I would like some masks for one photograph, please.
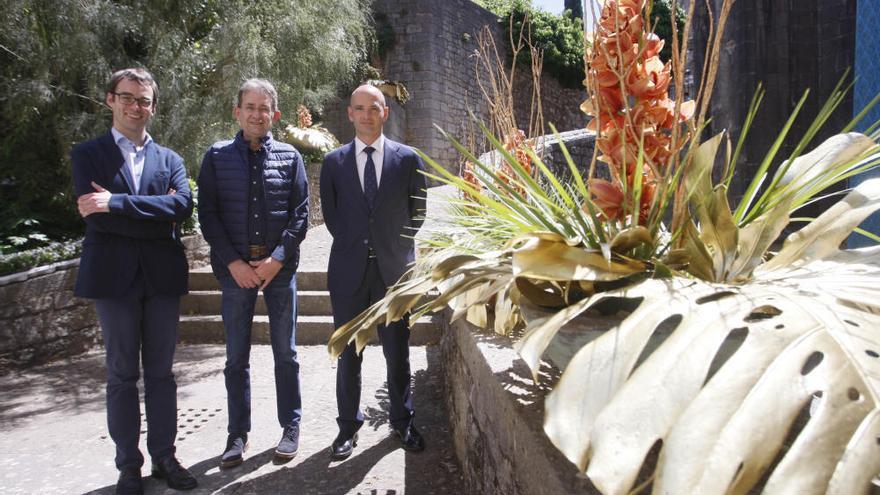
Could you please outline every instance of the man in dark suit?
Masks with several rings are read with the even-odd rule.
[[[299,248],[308,228],[308,185],[302,157],[293,146],[273,139],[270,128],[280,117],[277,91],[270,82],[262,79],[251,79],[244,82],[238,91],[233,113],[241,128],[233,140],[216,142],[205,154],[198,180],[200,198],[198,211],[202,231],[211,248],[212,269],[222,288],[222,316],[225,330],[227,358],[224,371],[228,402],[228,437],[220,462],[221,469],[240,465],[248,445],[248,434],[251,429],[251,398],[249,357],[251,346],[251,331],[257,294],[262,289],[268,314],[270,335],[273,354],[278,420],[283,432],[274,452],[277,459],[284,461],[292,459],[298,451],[302,411],[298,359],[295,345],[297,310],[296,272],[299,259]]]
[[[139,449],[140,411],[137,383],[143,358],[146,418],[148,427],[147,442],[154,477],[166,478],[169,487],[184,490],[195,488],[197,481],[176,459],[174,442],[177,422],[176,387],[172,367],[177,337],[180,297],[187,292],[187,262],[177,226],[192,214],[193,202],[182,160],[178,154],[155,143],[146,131],[146,126],[156,109],[159,87],[146,69],[124,69],[113,74],[106,90],[105,100],[114,117],[111,132],[75,147],[71,152],[74,189],[78,199],[78,209],[87,224],[74,295],[94,299],[106,353],[107,377],[106,393],[108,428],[116,447],[116,465],[120,472],[116,494],[143,493],[141,470],[144,459]]]
[[[328,281],[335,327],[340,327],[384,296],[387,288],[398,280],[416,257],[413,238],[421,225],[425,208],[426,183],[421,160],[411,148],[386,138],[381,131],[390,113],[383,94],[374,86],[362,85],[352,93],[347,113],[356,133],[354,141],[331,152],[325,158],[321,172],[320,187],[324,221],[333,238],[328,269]],[[417,452],[424,449],[425,442],[413,424],[408,322],[405,318],[388,326],[380,325],[378,331],[387,367],[387,381],[390,399],[389,422],[406,450]],[[336,389],[339,433],[331,446],[331,458],[340,460],[350,456],[357,440],[357,432],[364,420],[360,406],[362,356],[357,354],[353,343],[348,345],[338,360]]]

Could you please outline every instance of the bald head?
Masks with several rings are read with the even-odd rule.
[[[369,84],[365,84],[358,87],[352,92],[351,98],[352,102],[356,96],[360,94],[367,94],[374,98],[380,102],[382,106],[386,106],[386,102],[384,94],[380,90],[374,86]]]
[[[348,109],[348,116],[354,127],[356,136],[367,145],[372,144],[381,135],[384,124],[388,117],[389,113],[384,94],[373,85],[361,85],[353,91]]]

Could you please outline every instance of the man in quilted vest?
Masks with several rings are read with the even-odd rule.
[[[298,451],[301,410],[299,367],[295,345],[296,325],[296,273],[299,257],[299,247],[305,236],[308,224],[308,191],[306,173],[301,155],[293,146],[273,140],[270,127],[280,118],[277,93],[270,81],[251,79],[243,83],[237,94],[233,113],[241,128],[233,140],[217,142],[205,153],[198,179],[199,196],[198,215],[204,237],[211,247],[211,264],[222,290],[222,317],[225,329],[227,358],[224,371],[228,402],[228,440],[219,464],[222,469],[242,464],[251,428],[251,398],[249,358],[252,325],[257,294],[262,289],[267,309],[274,362],[278,420],[282,430],[281,438],[275,450],[276,458],[283,461],[293,458]]]

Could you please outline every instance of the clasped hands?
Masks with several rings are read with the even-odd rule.
[[[261,290],[267,286],[282,268],[284,264],[272,257],[268,257],[260,260],[248,262],[239,259],[228,264],[229,271],[238,286],[242,288],[254,288],[258,287]]]
[[[109,212],[109,204],[112,194],[103,187],[92,181],[91,185],[97,192],[88,193],[78,197],[77,202],[78,210],[83,218],[94,213],[105,213]],[[169,188],[167,194],[171,195],[176,194],[175,188]]]

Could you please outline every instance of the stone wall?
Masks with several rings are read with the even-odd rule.
[[[462,467],[463,477],[470,493],[505,494],[599,494],[598,490],[552,445],[542,430],[545,398],[549,390],[545,384],[535,385],[528,368],[511,346],[511,339],[489,332],[478,332],[462,318],[449,325],[451,313],[448,309],[442,320],[446,326],[442,331],[441,352],[445,368],[447,406],[455,452]],[[553,381],[551,377],[542,376],[542,380]]]
[[[718,77],[709,112],[713,119],[705,133],[709,137],[724,129],[731,131],[734,140],[738,139],[751,99],[760,81],[767,92],[760,111],[746,141],[732,186],[733,202],[737,203],[804,91],[810,89],[810,95],[791,131],[790,137],[774,161],[774,170],[793,149],[828,97],[843,72],[854,65],[855,25],[855,0],[809,0],[794,2],[777,2],[746,0],[734,3],[722,46]],[[703,62],[709,25],[704,4],[698,2],[695,19],[692,62]],[[811,149],[844,127],[853,114],[851,94],[832,116],[825,128],[810,145]],[[816,216],[827,208],[828,204],[817,204],[802,213],[806,216]],[[692,69],[696,82],[700,80],[701,67],[695,65]],[[722,0],[711,0],[713,12],[719,12]]]
[[[321,208],[320,193],[320,179],[321,163],[307,163],[306,166],[308,180],[309,196],[309,226],[322,225],[324,222]]]
[[[462,141],[476,127],[470,124],[469,110],[486,122],[489,111],[476,81],[474,52],[477,47],[477,34],[486,26],[490,26],[499,49],[506,50],[507,44],[499,26],[497,16],[468,0],[450,0],[443,2],[424,0],[377,0],[374,4],[375,15],[389,25],[394,34],[390,48],[377,63],[383,78],[402,82],[412,97],[405,105],[392,107],[391,115],[399,114],[402,121],[394,121],[386,127],[386,135],[420,149],[448,169],[458,171],[459,155],[452,144],[435,128],[435,124]],[[541,82],[543,110],[546,123],[554,123],[560,132],[583,127],[587,121],[578,108],[587,95],[584,91],[564,88],[551,76],[543,75]],[[323,124],[344,142],[352,138],[351,126],[345,114],[348,95],[353,88],[341,88],[339,100],[326,104]],[[526,67],[518,67],[516,72],[515,94],[517,125],[526,131],[529,124],[528,114],[531,104],[531,77]]]
[[[73,290],[79,260],[70,260],[16,274],[0,277],[0,372],[10,368],[27,366],[81,353],[100,342],[100,333],[93,304],[88,300],[73,297]]]
[[[9,369],[30,366],[82,353],[101,343],[100,329],[92,300],[74,297],[73,292],[79,260],[74,259],[32,269],[27,271],[0,277],[0,373]],[[200,233],[182,238],[190,267],[194,268],[209,265],[210,250]]]

